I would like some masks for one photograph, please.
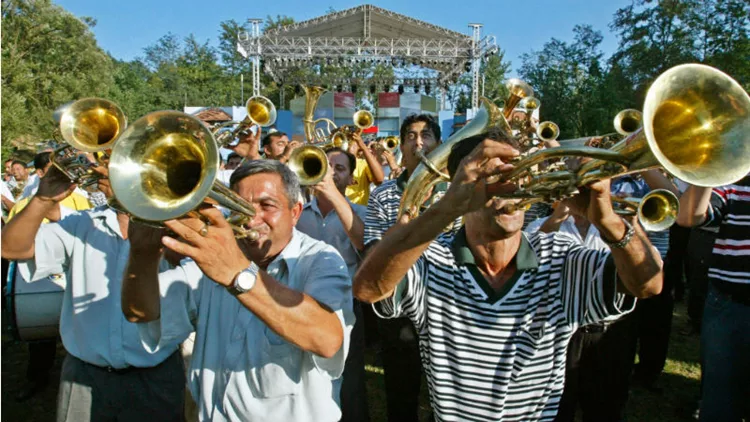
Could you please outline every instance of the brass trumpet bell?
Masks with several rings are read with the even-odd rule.
[[[509,92],[509,96],[503,107],[503,114],[506,119],[510,117],[511,113],[521,100],[524,98],[533,96],[534,92],[533,88],[527,83],[519,79],[514,78],[508,80],[506,83],[506,87]]]
[[[550,121],[546,121],[539,124],[536,133],[538,138],[542,141],[553,141],[557,139],[560,133],[558,125]]]
[[[643,129],[651,151],[660,164],[672,175],[691,184],[706,187],[730,184],[744,177],[750,170],[750,97],[737,82],[723,72],[708,66],[697,64],[687,64],[671,68],[658,77],[648,92],[643,110]]]
[[[113,149],[109,166],[109,176],[113,193],[121,207],[134,217],[149,222],[161,222],[187,215],[209,199],[237,214],[247,217],[254,216],[254,209],[249,203],[216,179],[220,160],[217,144],[210,130],[198,119],[190,115],[175,111],[158,111],[143,116],[125,130]],[[246,231],[241,227],[234,227],[241,237],[254,237],[254,232]]]
[[[615,197],[611,198],[616,207],[616,212],[621,215],[631,215],[636,214],[641,224],[646,231],[660,231],[665,230],[672,226],[676,221],[679,210],[679,200],[676,195],[668,190],[662,189],[657,189],[650,192],[642,198],[627,198],[623,199]]]
[[[358,110],[353,116],[353,120],[356,127],[363,130],[371,127],[374,123],[374,117],[370,111],[364,110]]]
[[[294,150],[290,156],[287,165],[297,176],[301,186],[307,186],[314,185],[323,180],[328,170],[328,159],[324,150],[318,146],[310,145],[305,145]]]
[[[263,127],[271,126],[275,123],[277,116],[277,112],[275,106],[268,98],[261,96],[252,96],[246,103],[247,116],[253,123]]]
[[[643,118],[641,112],[635,109],[626,109],[619,112],[615,117],[613,123],[615,129],[618,134],[625,136],[635,132],[642,127],[642,122]]]
[[[127,125],[127,119],[121,109],[113,102],[99,98],[85,98],[64,106],[56,112],[55,119],[59,118],[59,124],[60,136],[71,146],[77,150],[88,152],[102,151],[111,147]]]

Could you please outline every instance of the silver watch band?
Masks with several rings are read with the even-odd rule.
[[[606,238],[602,236],[602,240],[611,248],[624,248],[630,241],[634,235],[635,231],[632,225],[626,220],[622,218],[622,220],[626,227],[626,232],[621,240],[615,242],[607,240]]]

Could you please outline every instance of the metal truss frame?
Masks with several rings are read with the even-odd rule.
[[[294,83],[289,75],[291,69],[334,61],[343,66],[359,61],[390,63],[396,67],[417,65],[437,72],[437,78],[428,78],[437,87],[445,87],[457,80],[458,76],[470,69],[472,76],[472,105],[478,107],[478,85],[481,58],[498,52],[495,36],[480,37],[481,25],[472,24],[473,34],[469,36],[370,5],[364,5],[268,31],[264,34],[260,34],[258,19],[251,20],[252,31],[238,34],[237,51],[245,57],[253,61],[253,68],[257,70],[262,59],[264,70],[278,83]],[[293,31],[331,22],[364,11],[364,19],[362,37],[318,37],[294,36]],[[438,36],[434,38],[371,38],[371,12],[376,12],[402,24],[407,24],[417,29],[421,28]],[[393,85],[417,85],[414,81],[425,80],[425,78],[394,78]],[[359,81],[341,81],[345,85],[359,84]],[[363,81],[361,85],[371,85],[370,81]],[[254,94],[257,95],[255,81],[254,77]]]

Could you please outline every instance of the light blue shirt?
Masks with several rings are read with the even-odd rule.
[[[129,242],[122,237],[116,213],[106,206],[75,213],[58,222],[42,225],[36,235],[34,259],[19,262],[19,266],[28,264],[28,272],[31,276],[32,282],[46,280],[50,275],[64,273],[67,279],[60,318],[60,332],[65,349],[72,355],[86,362],[99,366],[110,366],[115,368],[136,367],[151,367],[160,363],[176,351],[178,343],[152,354],[144,348],[137,325],[126,320],[121,309],[121,281],[127,265],[129,253]],[[166,269],[168,265],[163,260],[159,269]]]
[[[189,376],[189,387],[198,404],[200,420],[223,421],[338,421],[341,416],[339,401],[340,377],[343,372],[353,321],[351,282],[344,261],[333,247],[295,230],[289,244],[268,266],[267,272],[282,284],[311,296],[334,311],[341,323],[344,334],[343,346],[334,357],[327,359],[301,349],[283,339],[243,305],[222,286],[205,277],[193,260],[184,260],[179,267],[159,274],[162,308],[160,320],[140,325],[143,341],[155,354],[164,347],[173,348],[194,328],[196,336]]]
[[[319,207],[316,197],[312,201],[304,205],[303,211],[296,226],[298,230],[318,240],[320,240],[334,247],[341,255],[347,266],[350,278],[354,276],[361,260],[360,254],[352,243],[336,211],[332,210],[324,217]],[[368,210],[365,206],[354,204],[347,198],[346,199],[354,213],[362,220],[363,224]]]

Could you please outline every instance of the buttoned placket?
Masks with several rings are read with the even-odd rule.
[[[124,324],[128,324],[123,315],[121,305],[121,300],[114,300],[110,316],[110,327],[112,327],[110,338],[110,350],[112,358],[111,366],[115,368],[123,368],[128,366],[124,355],[123,332]],[[130,246],[129,242],[124,242],[116,241],[117,248],[116,271],[109,273],[117,276],[125,273],[127,263],[129,258]],[[109,293],[111,296],[113,289],[120,289],[121,283],[109,279]],[[115,230],[114,236],[119,236],[119,230]],[[118,224],[115,217],[115,223]]]

